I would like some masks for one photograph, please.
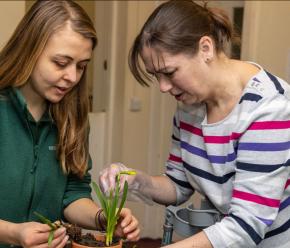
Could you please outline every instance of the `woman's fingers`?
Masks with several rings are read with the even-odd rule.
[[[138,241],[140,238],[140,230],[139,228],[137,229],[133,232],[129,233],[126,237],[128,240],[133,241]]]
[[[121,220],[119,226],[120,228],[117,229],[117,234],[120,236],[124,236],[128,239],[132,241],[135,241],[139,239],[140,234],[139,223],[137,219],[133,216],[130,209],[124,208],[121,212]]]
[[[63,247],[61,246],[64,242],[64,245],[68,239],[68,236],[66,234],[66,229],[63,227],[60,228],[56,230],[55,230],[54,234],[54,238],[52,242],[52,246],[55,247]]]
[[[53,239],[51,243],[52,244],[48,244],[48,241],[50,233],[43,233],[45,236],[45,240],[43,243],[33,246],[33,248],[61,248],[65,246],[67,242],[69,237],[66,234],[66,229],[62,227],[58,229],[54,231],[53,238]]]
[[[128,168],[124,165],[120,163],[114,163],[100,172],[99,180],[99,184],[103,192],[107,193],[110,189],[115,188],[116,181],[116,177],[121,171],[128,170]],[[122,175],[121,180],[121,188],[123,188],[124,182],[124,175]]]
[[[131,220],[125,228],[123,228],[123,232],[127,239],[131,241],[135,241],[139,240],[140,236],[140,232],[139,223],[137,219],[133,216],[132,216]]]
[[[61,248],[65,246],[69,238],[68,234],[67,236],[66,233],[61,234],[59,237],[55,237],[55,238],[52,242],[51,246],[49,248],[52,246],[53,247],[57,248]]]

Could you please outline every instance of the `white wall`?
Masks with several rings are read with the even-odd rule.
[[[0,38],[0,49],[2,48],[4,44],[8,41],[9,37],[11,36],[17,25],[23,16],[25,12],[25,1],[0,1],[0,29],[1,33]]]

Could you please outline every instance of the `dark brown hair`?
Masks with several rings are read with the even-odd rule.
[[[76,32],[92,41],[92,49],[96,46],[97,42],[96,33],[92,22],[84,10],[79,5],[72,1],[68,0],[64,1],[46,0],[38,0],[25,15],[19,24],[11,37],[0,53],[0,90],[9,87],[19,87],[27,83],[38,59],[45,47],[51,35],[61,28],[68,24]],[[72,173],[82,177],[86,171],[89,158],[88,149],[88,113],[89,109],[88,92],[88,86],[85,79],[85,71],[78,83],[60,102],[54,104],[50,104],[50,113],[58,129],[58,135],[57,156],[60,162],[60,165],[64,173]]]
[[[143,70],[139,62],[140,55],[144,46],[147,46],[159,50],[165,51],[173,55],[181,53],[188,53],[194,55],[197,51],[200,38],[206,35],[211,37],[213,39],[216,51],[218,53],[225,50],[225,45],[233,40],[233,27],[227,15],[220,9],[207,8],[206,3],[203,7],[190,0],[173,0],[166,2],[157,7],[147,20],[135,40],[129,54],[129,66],[133,75],[141,85],[148,86],[147,81],[151,81],[151,79],[147,73]]]

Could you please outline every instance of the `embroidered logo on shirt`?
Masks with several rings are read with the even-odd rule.
[[[49,150],[52,151],[56,150],[56,146],[48,146]]]

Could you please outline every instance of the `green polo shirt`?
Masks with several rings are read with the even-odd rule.
[[[17,223],[37,220],[33,213],[35,211],[39,212],[53,221],[62,218],[64,208],[74,201],[81,198],[91,198],[91,177],[88,172],[82,180],[73,175],[65,175],[62,171],[58,160],[56,156],[57,128],[47,113],[36,123],[29,112],[24,98],[19,90],[15,88],[9,88],[2,91],[0,97],[0,219]],[[91,164],[87,167],[91,168]]]

